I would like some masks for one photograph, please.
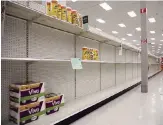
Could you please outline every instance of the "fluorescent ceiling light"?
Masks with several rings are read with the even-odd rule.
[[[159,40],[162,41],[163,41],[163,40]]]
[[[154,47],[156,46],[151,46]]]
[[[118,34],[118,32],[116,31],[112,31],[113,34]]]
[[[155,40],[155,38],[151,38],[151,40]]]
[[[151,34],[155,34],[155,31],[150,31]]]
[[[127,40],[124,38],[122,38],[122,40]]]
[[[101,31],[103,31],[101,29],[97,28],[96,29],[96,30]]]
[[[119,27],[126,27],[125,24],[122,23],[117,25],[121,26]]]
[[[136,28],[137,31],[141,31],[141,28],[139,27]]]
[[[96,21],[98,21],[100,23],[105,23],[105,21],[101,19],[96,19]]]
[[[152,23],[156,22],[155,18],[148,18],[149,22]]]
[[[131,17],[136,17],[137,16],[135,12],[134,11],[130,11],[129,13],[128,11],[128,15]]]
[[[98,5],[102,6],[101,7],[107,11],[113,9],[105,2]]]
[[[135,44],[139,46],[141,44]]]
[[[157,47],[160,48],[161,48],[161,46]]]
[[[158,44],[161,45],[163,44]]]
[[[150,43],[153,45],[156,43],[154,42]]]
[[[132,36],[132,34],[127,34],[128,36]]]
[[[133,42],[136,42],[138,40],[133,40]]]

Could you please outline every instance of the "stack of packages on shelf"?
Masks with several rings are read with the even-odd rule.
[[[28,83],[19,83],[11,84],[9,89],[10,91],[10,105],[9,103],[10,111],[10,120],[17,124],[18,125],[23,125],[27,123],[29,123],[38,119],[45,114],[45,92],[44,83],[34,82],[30,82]]]
[[[82,60],[99,60],[99,53],[98,49],[93,48],[83,47],[82,50]]]
[[[64,105],[64,95],[62,94],[49,93],[45,95],[46,100],[45,98],[46,112],[46,114],[49,115],[54,113],[60,110],[59,109],[59,108]]]
[[[46,2],[46,11],[47,15],[53,16],[59,19],[60,20],[76,25],[82,28],[83,28],[83,24],[82,17],[76,10],[73,10],[69,7],[64,6],[60,4],[59,4],[57,0],[53,0],[50,2]]]
[[[64,104],[64,95],[62,94],[56,94],[52,93],[48,94],[45,94],[45,84],[43,83],[33,82],[30,82],[26,83],[19,83],[11,84],[10,87],[10,120],[18,125],[23,125],[27,123],[29,123],[38,119],[42,116],[51,114],[56,112],[59,111],[59,107],[63,106]]]

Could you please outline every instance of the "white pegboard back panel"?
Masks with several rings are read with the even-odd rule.
[[[102,64],[101,67],[101,87],[102,91],[104,89],[106,89],[110,87],[115,86],[115,64]]]
[[[29,79],[33,81],[38,81],[45,82],[46,93],[47,92],[61,93],[65,95],[65,101],[69,101],[75,99],[75,71],[72,69],[71,64],[72,63],[66,62],[61,63],[53,62],[49,63],[42,62],[38,63],[34,63],[29,65]]]
[[[25,21],[21,19],[15,18],[10,16],[6,16],[5,20],[4,37],[2,37],[2,41],[1,45],[2,51],[1,56],[4,57],[26,57],[26,21]]]
[[[138,78],[138,64],[133,64],[133,79],[134,79]]]
[[[74,57],[74,35],[61,31],[51,28],[47,27],[37,24],[32,23],[32,25],[30,25],[29,34],[29,57],[38,58],[46,58],[63,59],[69,59]]]
[[[125,63],[125,57],[126,59],[125,55],[126,57],[126,52],[125,51],[127,50],[123,49],[122,51],[122,55],[119,55],[119,53],[120,47],[117,47],[116,50],[116,62],[119,63]]]
[[[126,71],[125,66],[125,64],[116,64],[116,85],[123,84],[125,83],[126,76],[125,72],[126,73],[125,69]]]
[[[1,116],[1,124],[4,124],[8,122],[9,118],[9,85],[12,83],[18,83],[25,82],[26,80],[26,67],[25,63],[15,62],[6,61],[2,61],[1,64],[2,68],[1,66],[1,103],[2,101],[1,106],[1,110],[2,108],[1,114],[2,118]]]
[[[132,63],[133,61],[133,57],[132,59],[133,55],[133,54],[131,50],[126,50],[126,63]]]
[[[131,81],[132,81],[133,77],[133,70],[132,72],[133,68],[133,64],[126,64],[126,82]]]
[[[44,5],[41,3],[30,1],[29,2],[29,6],[30,8],[43,13],[46,14],[46,5]]]
[[[115,54],[116,50],[115,52],[115,46],[110,45],[103,43],[102,42],[100,46],[100,50],[101,54],[100,52],[101,56],[101,59],[102,61],[113,62],[114,64],[115,60]]]
[[[137,52],[133,52],[132,56],[133,55],[132,57],[133,59],[133,63],[137,63],[138,61],[138,57]]]
[[[76,94],[77,98],[80,97],[90,94],[94,93],[98,91],[100,91],[100,64],[90,63],[89,64],[83,63],[83,69],[81,70],[77,70],[76,73]]]
[[[81,37],[77,37],[76,40],[76,57],[78,58],[82,58],[82,49],[83,47],[94,48],[99,50],[99,43],[100,45],[100,43],[94,40],[93,40],[86,38]],[[99,55],[100,55],[100,51],[99,51]],[[100,57],[99,58],[100,60]]]

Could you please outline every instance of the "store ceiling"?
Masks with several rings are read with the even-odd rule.
[[[141,27],[140,24],[140,3],[139,1],[133,2],[135,1],[126,1],[128,2],[120,1],[75,1],[77,2],[68,1],[66,6],[69,6],[77,10],[83,15],[88,15],[89,17],[89,24],[94,27],[98,28],[107,33],[116,36],[121,39],[124,38],[126,39],[125,42],[129,42],[134,45],[138,47],[140,47],[140,36],[140,31],[137,31],[136,28]],[[151,2],[147,2],[147,9],[148,9],[147,14],[147,29],[149,46],[149,51],[154,54],[159,56],[163,56],[163,1],[149,1]],[[112,9],[107,11],[100,6],[99,4],[103,3],[106,2]],[[131,17],[127,14],[130,10],[135,12],[137,16],[135,17]],[[149,23],[148,18],[155,18],[156,22],[154,23]],[[105,21],[105,23],[100,23],[95,19],[101,19]],[[122,24],[120,23],[125,24],[126,27],[121,27],[117,24]],[[111,32],[114,31],[118,32],[118,34],[115,34]],[[151,31],[155,31],[155,33],[153,34],[149,32]],[[156,43],[154,44],[156,45],[151,45],[152,42]],[[127,34],[132,34],[132,36],[128,36]],[[151,40],[151,38],[155,38],[155,40]],[[154,51],[151,50],[156,50]]]

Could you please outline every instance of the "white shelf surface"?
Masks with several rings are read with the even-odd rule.
[[[129,49],[136,51],[138,51],[140,50],[136,47],[132,45],[129,45],[124,42],[124,43],[119,39],[117,37],[113,36],[101,31],[98,31],[97,29],[90,26],[89,25],[89,30],[85,32],[83,29],[77,26],[64,21],[58,19],[54,17],[46,15],[45,13],[38,11],[29,7],[28,7],[16,2],[11,1],[7,3],[6,13],[13,16],[21,18],[27,20],[32,20],[33,22],[41,24],[47,26],[51,27],[64,31],[75,34],[81,35],[81,36],[97,40],[101,42],[106,42],[113,45],[120,46],[121,42],[122,43],[124,48]]]
[[[1,57],[1,61],[12,61],[27,62],[71,62],[71,60],[69,59],[56,59],[42,58],[44,59],[36,58],[13,58],[5,57]],[[83,60],[80,62],[85,63],[95,63],[110,64],[137,64],[139,63],[129,62],[111,62],[105,61],[91,60]]]
[[[53,125],[73,115],[78,113],[79,112],[92,106],[97,103],[102,101],[114,95],[119,92],[132,86],[141,81],[141,79],[139,78],[136,79],[130,82],[127,82],[127,83],[112,87],[109,88],[102,91],[97,92],[90,95],[88,95],[66,103],[65,104],[64,106],[60,108],[60,111],[54,114],[49,115],[45,116],[44,116],[38,120],[28,124],[29,125]],[[149,74],[149,77],[158,72],[160,71],[157,71],[157,72]],[[14,125],[14,123],[10,123],[12,122],[9,123],[5,125]]]

